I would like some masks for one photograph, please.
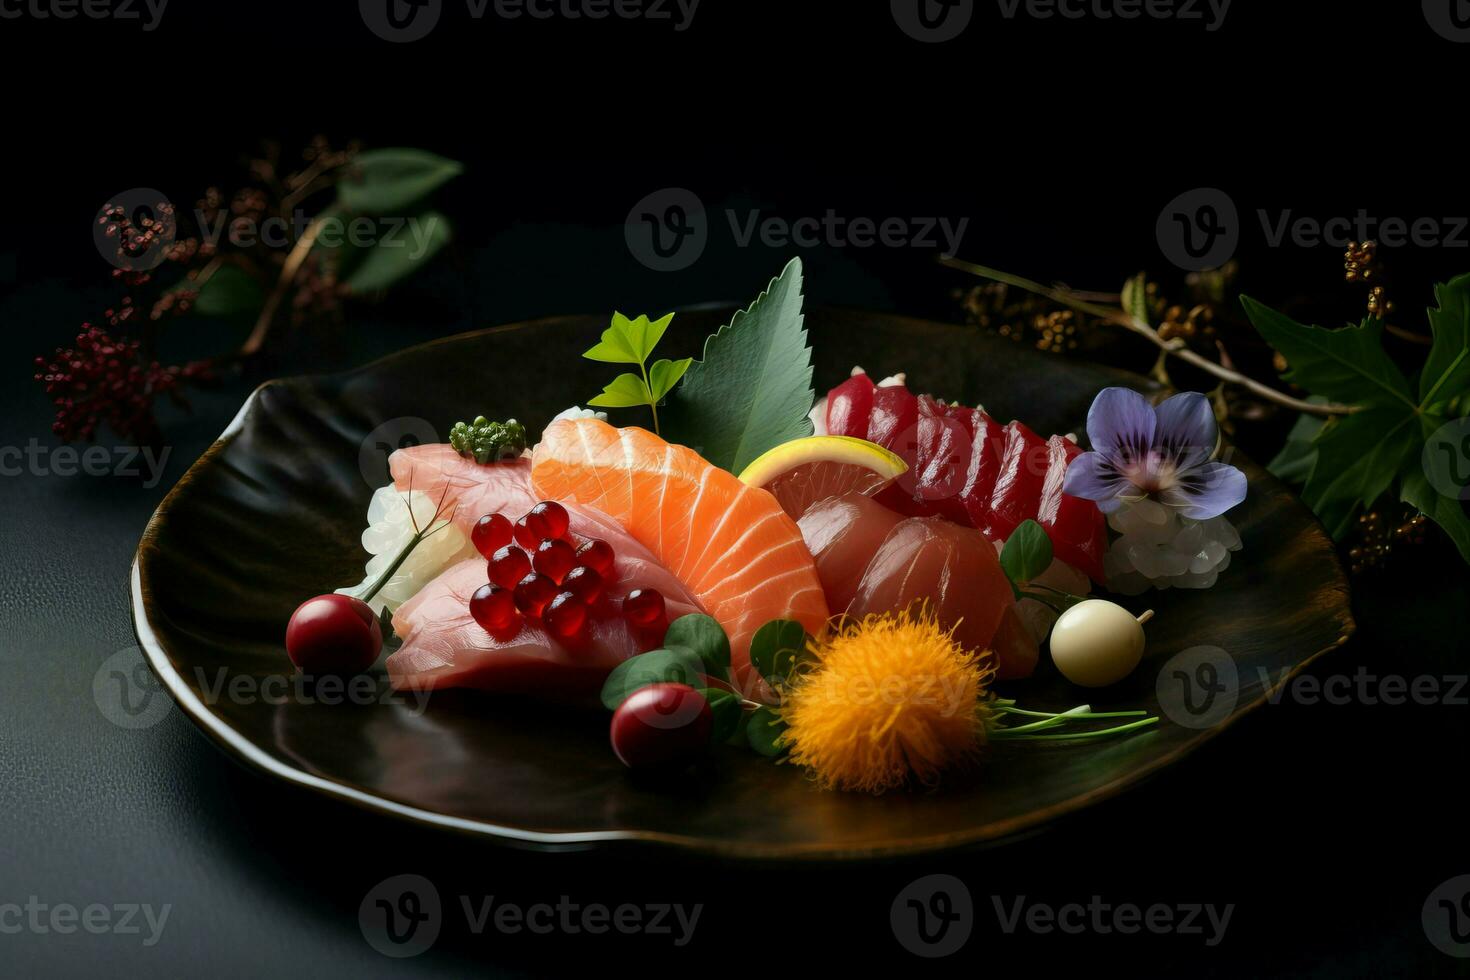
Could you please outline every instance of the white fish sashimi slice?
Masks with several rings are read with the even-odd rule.
[[[488,514],[502,513],[514,520],[528,511],[538,502],[530,487],[531,462],[529,457],[483,465],[460,455],[449,444],[428,444],[396,450],[388,460],[395,487],[420,491],[436,503],[443,499],[441,514],[454,513],[454,523],[468,535],[478,519]]]

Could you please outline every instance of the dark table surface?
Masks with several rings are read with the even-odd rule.
[[[107,100],[17,107],[15,131],[46,133],[46,148],[15,172],[15,220],[0,251],[0,446],[28,452],[20,474],[0,478],[0,973],[17,976],[94,974],[380,976],[410,968],[433,975],[566,973],[573,956],[597,969],[738,972],[816,965],[917,965],[890,928],[890,905],[908,883],[937,872],[963,879],[974,901],[974,935],[942,968],[1044,972],[1066,967],[1141,975],[1464,975],[1464,965],[1430,945],[1421,916],[1433,889],[1470,869],[1464,830],[1466,571],[1441,543],[1354,585],[1359,635],[1306,672],[1309,678],[1431,678],[1442,694],[1430,704],[1393,704],[1357,693],[1340,702],[1296,694],[1262,710],[1149,784],[1034,836],[1002,847],[895,862],[799,867],[710,863],[645,849],[540,855],[398,823],[274,783],[227,758],[175,708],[146,729],[122,729],[98,709],[93,682],[106,658],[132,645],[127,573],[140,532],[162,495],[230,419],[258,377],[234,378],[164,417],[168,457],[160,477],[67,475],[29,359],[64,342],[111,297],[82,226],[116,188],[154,183],[182,196],[210,181],[209,162],[249,148],[250,139],[325,126],[381,144],[424,145],[473,163],[448,204],[463,233],[452,253],[381,308],[356,308],[334,341],[295,347],[259,372],[337,370],[432,336],[549,313],[651,309],[744,297],[780,267],[781,251],[718,244],[687,273],[665,277],[636,266],[621,243],[623,214],[648,189],[686,184],[720,205],[803,213],[975,215],[964,253],[1036,275],[1107,288],[1158,258],[1153,218],[1178,189],[1227,185],[1245,212],[1260,208],[1417,215],[1463,208],[1463,170],[1439,153],[1418,154],[1405,180],[1347,151],[1362,130],[1390,117],[1401,145],[1433,143],[1441,121],[1422,93],[1460,83],[1461,47],[1401,50],[1404,88],[1378,82],[1344,101],[1343,74],[1356,57],[1321,49],[1310,16],[1284,37],[1259,9],[1246,11],[1259,59],[1213,45],[1187,97],[1159,79],[1182,55],[1152,41],[1115,58],[1066,29],[1064,65],[1047,69],[1068,93],[1005,91],[1018,117],[1067,119],[1107,137],[1077,157],[1055,135],[986,153],[995,125],[961,119],[961,97],[894,107],[892,85],[1005,88],[1014,68],[915,60],[906,72],[828,61],[813,65],[774,45],[802,75],[746,72],[746,102],[727,84],[636,114],[591,81],[565,78],[535,101],[512,86],[518,67],[483,61],[446,84],[475,94],[468,116],[451,97],[421,112],[416,91],[384,95],[376,75],[326,124],[308,101],[282,104],[263,70],[229,90],[240,116],[208,107],[220,93],[170,90],[179,105],[147,114],[143,135],[100,152],[119,116]],[[953,318],[955,277],[937,272],[930,256],[822,248],[804,252],[812,300]],[[504,903],[700,904],[693,942],[677,947],[673,936],[475,932],[459,904]],[[1198,935],[1007,933],[1001,920],[1014,903],[1085,904],[1232,907],[1223,941]],[[364,940],[358,906],[380,881],[404,873],[430,879],[447,907],[443,935],[412,963],[384,958]],[[50,929],[47,910],[15,932],[26,906],[87,906],[168,908],[157,942],[148,933]],[[1341,257],[1334,249],[1260,250],[1269,297],[1335,289]],[[1224,124],[1201,106],[1239,105],[1232,80],[1244,64],[1277,65],[1275,104]],[[801,135],[734,147],[721,133],[745,130],[794,89]],[[1118,160],[1113,145],[1138,92],[1158,101],[1144,153]],[[1416,254],[1415,304],[1430,277],[1464,271],[1462,253]],[[1169,125],[1207,115],[1215,135],[1200,149]],[[393,64],[418,79],[441,67],[425,52]],[[180,349],[218,349],[217,337],[181,337]],[[88,79],[103,93],[110,77],[100,67]]]

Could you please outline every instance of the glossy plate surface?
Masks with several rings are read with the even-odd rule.
[[[381,811],[529,846],[572,847],[622,840],[654,841],[732,857],[847,857],[908,853],[1004,839],[1117,793],[1217,735],[1318,654],[1344,642],[1353,629],[1346,579],[1331,544],[1309,512],[1264,469],[1236,455],[1251,484],[1247,501],[1231,514],[1246,544],[1215,588],[1206,592],[1169,591],[1124,601],[1131,608],[1155,607],[1145,664],[1127,681],[1103,693],[1072,689],[1044,660],[1036,678],[1005,690],[1031,707],[1060,709],[1088,700],[1098,709],[1144,708],[1164,716],[1156,732],[1092,743],[999,747],[979,777],[937,792],[870,797],[817,791],[797,769],[721,747],[707,765],[669,783],[635,779],[608,750],[606,714],[552,709],[466,692],[441,692],[422,705],[388,695],[379,664],[374,691],[333,704],[293,686],[281,641],[286,621],[302,599],[360,580],[365,557],[359,543],[371,490],[387,480],[386,454],[406,440],[442,440],[454,420],[479,415],[520,418],[535,433],[558,411],[598,392],[608,368],[578,359],[606,325],[603,317],[575,316],[502,327],[419,346],[347,374],[276,381],[258,388],[231,426],[165,499],[144,533],[133,571],[133,615],[142,648],[177,702],[222,747],[274,776]],[[969,328],[849,311],[814,310],[808,316],[818,391],[826,391],[859,363],[879,376],[907,370],[911,389],[983,406],[1000,419],[1019,417],[1039,432],[1079,431],[1095,391],[1109,384],[1149,385],[1137,376],[1035,353]],[[673,354],[692,353],[722,317],[703,310],[678,316],[667,341]],[[1228,651],[1228,659],[1170,660],[1202,644]]]

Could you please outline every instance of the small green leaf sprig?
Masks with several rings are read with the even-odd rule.
[[[584,358],[605,363],[638,365],[639,374],[623,373],[604,387],[604,391],[588,402],[589,406],[615,408],[647,406],[651,410],[655,434],[659,432],[658,404],[667,396],[688,370],[694,359],[688,357],[680,360],[659,359],[650,366],[647,362],[673,319],[672,312],[656,321],[643,314],[632,320],[621,313],[614,313],[610,326],[603,332],[600,342],[583,354]]]

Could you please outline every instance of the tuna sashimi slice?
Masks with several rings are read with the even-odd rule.
[[[1037,517],[1041,494],[1049,463],[1047,443],[1021,422],[1013,421],[1005,428],[1006,437],[998,475],[991,499],[988,524],[985,529],[993,539],[1006,540],[1020,523]]]
[[[849,436],[857,438],[868,438],[869,422],[873,402],[874,382],[864,373],[857,373],[831,391],[826,400],[826,430],[828,434]]]
[[[1009,610],[1014,615],[1014,598],[993,546],[980,532],[940,518],[908,518],[894,525],[867,566],[846,613],[854,617],[910,609],[925,602],[943,627],[955,629],[955,638],[966,650],[995,650],[999,679],[1029,676],[1035,665],[1035,646],[1018,617],[1002,637],[1004,645],[994,643]]]
[[[1052,543],[1055,557],[1081,571],[1098,583],[1104,582],[1103,558],[1106,548],[1106,519],[1094,502],[1064,493],[1062,489],[1066,468],[1083,450],[1075,443],[1065,437],[1053,435],[1048,442],[1048,466],[1038,510],[1037,520],[1046,531]]]
[[[823,499],[811,506],[801,517],[798,524],[808,549],[812,552],[830,611],[839,614],[846,610],[855,595],[867,566],[890,531],[902,519],[901,515],[860,493],[848,493]]]

